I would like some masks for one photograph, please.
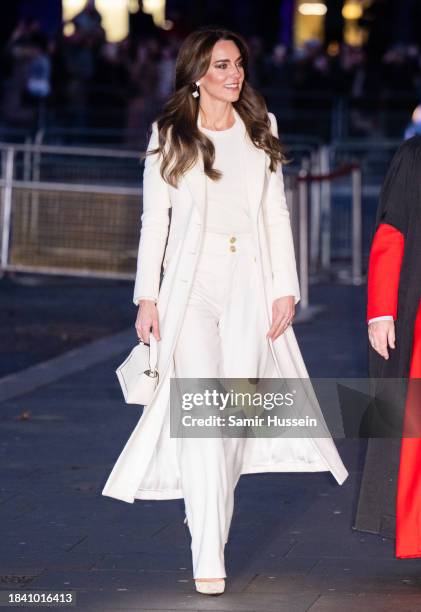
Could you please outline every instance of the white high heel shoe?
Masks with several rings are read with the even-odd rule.
[[[221,579],[219,580],[211,581],[195,580],[196,589],[199,593],[211,595],[218,595],[223,593],[225,589],[225,579]]]

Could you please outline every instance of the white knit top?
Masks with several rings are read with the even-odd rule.
[[[252,231],[247,199],[245,170],[244,163],[244,126],[235,114],[235,123],[230,128],[223,130],[211,130],[203,127],[199,114],[199,127],[212,141],[215,147],[215,159],[213,167],[223,173],[222,177],[215,181],[206,176],[207,186],[207,212],[205,230],[236,234]]]

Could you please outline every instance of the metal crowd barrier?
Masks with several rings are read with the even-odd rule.
[[[1,270],[126,279],[132,279],[137,255],[141,208],[141,170],[139,153],[114,150],[30,146],[0,144],[1,166],[0,184],[1,198]]]
[[[369,251],[374,231],[376,213],[381,185],[392,157],[402,140],[377,138],[371,139],[333,141],[328,147],[323,147],[320,152],[323,162],[323,173],[328,174],[334,169],[357,164],[360,169],[359,175],[338,177],[326,184],[321,213],[322,221],[320,252],[310,253],[310,262],[315,276],[323,277],[327,275],[338,281],[358,283],[359,272],[350,272],[352,260],[361,270],[363,278],[368,263]],[[358,221],[354,218],[357,208],[353,203],[356,198],[361,200],[360,222],[360,244],[356,244],[355,232]],[[355,258],[360,259],[360,263],[355,263]]]
[[[316,173],[323,165],[323,160],[308,157],[303,159],[298,173],[284,173],[287,202],[290,210],[301,292],[300,311],[303,318],[310,318],[318,309],[314,306],[310,306],[309,286],[311,277],[315,280],[320,279],[320,268],[326,261],[330,261],[332,232],[331,219],[331,187],[335,180],[346,177],[351,184],[352,199],[350,203],[351,217],[351,225],[348,229],[352,246],[349,260],[346,264],[348,282],[357,285],[363,283],[362,260],[362,208],[361,185],[361,168],[357,165],[345,165],[328,173]],[[333,280],[332,270],[329,269],[329,281]]]

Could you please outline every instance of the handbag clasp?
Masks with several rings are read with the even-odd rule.
[[[154,371],[149,370],[143,371],[145,372],[143,373],[152,378],[158,377],[158,371],[157,369],[153,370]]]

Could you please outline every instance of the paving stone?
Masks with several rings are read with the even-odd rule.
[[[10,553],[8,560],[5,556],[0,556],[0,573],[3,574],[10,572],[22,573],[31,572],[35,575],[40,574],[44,570],[53,568],[57,570],[79,570],[88,571],[101,561],[102,555],[93,553],[83,554],[72,552],[46,554],[42,555],[37,551],[30,551],[29,554],[23,554],[17,555],[10,559]]]
[[[394,559],[373,561],[368,559],[364,560],[358,559],[329,559],[321,558],[308,574],[309,581],[323,585],[328,583],[332,580],[341,588],[348,583],[354,582],[359,585],[358,592],[397,592],[401,591],[408,592],[413,591],[421,593],[421,559]]]
[[[260,595],[235,593],[231,592],[228,584],[223,595],[212,597],[196,593],[192,582],[185,589],[184,593],[168,592],[145,591],[141,594],[134,594],[130,592],[96,593],[82,591],[77,594],[78,602],[89,609],[114,610],[126,610],[130,609],[155,612],[175,610],[202,611],[235,612],[306,612],[318,597],[299,593],[293,596],[284,596],[280,594],[269,594],[263,599]]]
[[[97,570],[93,569],[89,571],[80,570],[62,571],[49,570],[37,577],[33,584],[38,589],[77,589],[106,590],[127,589],[141,593],[144,589],[154,592],[159,592],[160,588],[169,588],[183,592],[186,584],[192,581],[191,577],[186,575],[186,570],[173,571],[169,570],[146,571],[141,569],[135,570]]]
[[[309,608],[309,612],[338,612],[339,609],[343,612],[360,612],[367,609],[371,612],[417,612],[421,611],[421,601],[419,595],[398,595],[392,594],[387,596],[381,595],[353,594],[343,594],[339,595],[323,595]]]
[[[191,556],[189,548],[183,548],[182,550],[174,549],[167,551],[163,551],[152,548],[145,552],[135,553],[105,554],[93,565],[92,569],[99,570],[141,570],[145,571],[150,570],[160,570],[187,571],[191,572]]]
[[[359,558],[363,560],[369,557],[373,562],[377,563],[377,559],[388,559],[393,558],[394,552],[394,541],[383,539],[373,535],[356,532],[349,533],[349,527],[346,531],[343,529],[339,530],[332,525],[333,535],[332,532],[326,540],[322,537],[318,540],[313,536],[307,537],[306,533],[296,533],[297,540],[287,553],[287,558],[303,557],[307,557],[315,551],[316,541],[318,551],[321,557],[328,558]],[[344,534],[339,539],[338,532]],[[303,541],[298,541],[299,537]]]
[[[421,579],[420,572],[414,568],[410,571],[398,570],[398,565],[393,561],[362,564],[360,560],[353,560],[345,563],[341,560],[319,560],[313,558],[314,564],[308,573],[290,576],[285,572],[276,571],[270,575],[263,571],[247,587],[247,592],[261,593],[274,592],[313,592],[326,593],[334,591],[342,593],[382,593],[386,595],[394,593],[410,594],[421,593]]]

